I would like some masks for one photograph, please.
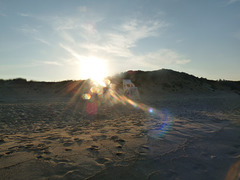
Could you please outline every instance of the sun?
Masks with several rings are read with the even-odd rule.
[[[90,79],[95,82],[99,84],[104,86],[104,78],[105,78],[107,74],[107,70],[105,61],[99,58],[95,57],[88,57],[90,58],[85,58],[81,60],[81,78],[84,79]]]

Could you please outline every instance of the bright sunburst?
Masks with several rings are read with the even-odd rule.
[[[106,76],[107,72],[106,65],[105,61],[99,58],[95,57],[91,57],[89,58],[88,58],[81,60],[81,78],[84,79],[90,79],[96,82],[101,85],[104,85],[104,83],[103,81]]]

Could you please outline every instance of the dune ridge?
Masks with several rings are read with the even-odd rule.
[[[240,81],[236,81],[220,80],[216,81],[203,78],[199,78],[189,74],[166,69],[163,69],[155,71],[130,71],[113,76],[108,78],[112,83],[116,84],[118,89],[122,89],[122,79],[131,79],[134,84],[139,88],[140,93],[148,95],[159,93],[165,94],[180,93],[209,93],[217,91],[231,91],[235,93],[240,94]],[[62,98],[68,98],[72,96],[77,93],[81,93],[88,92],[90,87],[89,80],[69,80],[57,82],[48,82],[28,81],[22,78],[17,78],[10,80],[0,80],[0,101],[21,99],[20,100],[34,99],[39,100],[49,98],[55,98],[55,100]],[[81,88],[81,91],[78,90]]]

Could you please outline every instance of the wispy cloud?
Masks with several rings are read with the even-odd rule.
[[[71,48],[66,46],[67,45],[59,44],[60,46],[61,47],[67,51],[67,52],[78,60],[80,60],[84,57],[80,55],[75,51]]]
[[[16,64],[12,65],[14,64],[8,65],[1,64],[0,69],[2,71],[6,71],[16,69],[26,68],[30,68],[34,67],[39,66],[38,64],[34,63],[30,63],[26,64]]]
[[[31,27],[27,25],[25,25],[17,29],[19,30],[19,31],[23,33],[27,36],[31,36],[33,39],[42,43],[49,46],[51,45],[51,43],[43,38],[40,37],[42,36],[40,31],[38,29]]]
[[[240,0],[227,0],[228,5],[229,4],[232,4],[238,2],[240,2]]]
[[[43,39],[38,37],[34,37],[34,39],[42,43],[47,45],[51,45],[49,42]]]
[[[155,20],[142,21],[135,19],[129,19],[126,21],[119,25],[117,25],[103,33],[100,33],[96,27],[94,27],[94,37],[97,33],[97,39],[92,39],[90,38],[86,41],[75,43],[71,40],[64,42],[71,45],[67,47],[64,43],[60,45],[63,48],[74,57],[78,59],[83,58],[79,54],[70,47],[76,47],[81,54],[86,56],[90,54],[108,59],[109,61],[114,60],[121,58],[128,59],[128,64],[132,64],[144,68],[149,67],[147,68],[153,69],[160,68],[165,65],[174,64],[182,65],[190,62],[191,60],[169,49],[163,49],[145,54],[140,55],[136,55],[132,50],[132,48],[137,47],[140,40],[151,37],[159,36],[165,29],[169,27],[169,23],[163,21]],[[83,29],[82,32],[81,30],[82,35],[91,36],[91,34]],[[65,35],[69,34],[65,30]],[[84,25],[80,26],[84,28]],[[67,40],[67,38],[64,39]]]
[[[66,31],[62,31],[60,34],[60,35],[64,41],[72,43],[75,43],[74,37],[70,34],[65,32]]]
[[[27,25],[24,25],[19,28],[17,29],[20,31],[24,33],[30,34],[34,34],[38,33],[38,30],[37,29]]]
[[[54,60],[39,59],[33,59],[35,60],[31,60],[31,65],[36,67],[40,67],[46,65],[58,66],[62,66],[65,65],[65,62],[60,59],[55,60],[53,61]]]
[[[43,64],[51,65],[62,66],[63,64],[56,61],[42,61]]]
[[[53,27],[54,29],[59,31],[64,30],[68,30],[77,29],[79,27],[79,23],[74,19],[76,18],[62,17],[54,17],[52,20],[54,21],[50,23],[53,23]]]
[[[131,48],[136,47],[139,40],[150,37],[156,36],[159,34],[159,30],[165,28],[169,25],[168,24],[164,22],[154,21],[147,21],[145,22],[134,19],[131,19],[118,26],[117,25],[113,28],[102,34],[98,33],[97,29],[95,29],[95,34],[99,35],[97,41],[91,41],[85,42],[80,44],[80,47],[85,49],[91,52],[93,51],[94,53],[99,52],[97,53],[101,52],[105,54],[108,53],[112,56],[119,57],[127,57],[129,58],[135,55],[131,52]]]
[[[79,6],[78,9],[80,12],[87,12],[87,7],[85,6]]]
[[[23,17],[27,17],[31,15],[24,13],[18,13],[19,15]]]
[[[38,20],[42,22],[51,29],[54,34],[58,36],[58,42],[55,41],[55,45],[65,50],[67,59],[69,56],[73,63],[73,57],[78,64],[80,59],[88,59],[88,57],[93,56],[101,58],[113,62],[121,60],[127,60],[134,65],[142,68],[147,67],[154,69],[159,68],[167,64],[185,64],[190,62],[191,60],[186,58],[170,49],[159,49],[159,50],[139,55],[134,52],[132,48],[138,48],[140,40],[160,36],[170,27],[170,23],[165,21],[160,18],[151,19],[131,18],[127,18],[119,20],[122,23],[108,22],[108,19],[93,13],[86,7],[78,7],[77,9],[79,14],[72,16],[64,16],[34,17]],[[47,45],[50,45],[49,40],[40,35],[39,30],[35,28],[31,28],[27,26],[20,27],[22,32],[31,34],[34,39]],[[51,62],[52,64],[57,65],[56,62]]]
[[[127,22],[122,24],[122,25],[116,27],[114,31],[107,34],[106,34],[105,38],[105,42],[102,47],[106,47],[103,49],[118,56],[126,56],[124,57],[132,56],[132,54],[130,50],[130,48],[137,46],[137,42],[142,39],[158,35],[160,28],[163,28],[167,26],[167,24],[161,24],[160,22],[156,21],[149,21],[145,22],[139,21],[135,19],[132,19]]]
[[[142,66],[151,68],[155,69],[165,65],[180,64],[185,64],[190,62],[191,60],[187,58],[172,50],[168,49],[162,49],[155,52],[149,53],[144,55],[138,56],[135,59],[135,61],[141,64]]]

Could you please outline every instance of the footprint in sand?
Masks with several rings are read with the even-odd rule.
[[[117,145],[116,147],[117,149],[121,149],[121,151],[123,147],[121,145]]]
[[[108,137],[105,135],[101,135],[99,136],[92,136],[93,141],[104,140]]]
[[[115,155],[119,157],[124,157],[126,155],[122,152],[116,152]]]
[[[8,155],[13,153],[14,152],[16,151],[12,150],[7,152],[6,153],[4,153]]]
[[[65,179],[84,179],[82,175],[81,176],[81,171],[77,170],[70,170],[72,171],[68,171],[63,177]]]
[[[112,160],[107,158],[97,158],[96,161],[97,163],[102,164],[107,164],[112,163]]]
[[[38,155],[37,158],[38,159],[42,159],[44,157],[42,155]]]
[[[119,139],[115,141],[122,145],[123,145],[125,144],[125,140],[121,139]]]
[[[20,145],[16,147],[19,149],[17,150],[23,150],[24,148],[24,146]]]
[[[56,169],[55,173],[59,175],[62,175],[71,170],[76,168],[76,166],[74,166],[70,163],[62,162],[58,163],[57,163],[55,167]]]
[[[77,142],[78,145],[80,146],[83,142],[83,140],[78,138],[74,138],[74,141]]]
[[[42,142],[46,143],[44,144],[51,144],[53,142],[51,141],[47,140]]]
[[[59,159],[56,155],[53,160],[54,162],[59,164],[60,163],[70,163],[73,162],[67,159]]]
[[[115,141],[116,140],[120,137],[116,136],[112,136],[110,139]]]
[[[72,151],[72,149],[70,148],[66,148],[65,151]]]
[[[145,145],[140,146],[144,149],[150,150],[149,146]]]
[[[0,139],[0,145],[4,143],[6,142],[2,139]]]
[[[66,141],[68,142],[63,143],[63,146],[67,147],[73,145],[75,143],[71,141]]]
[[[41,148],[47,146],[43,143],[41,143],[36,146],[39,148]]]
[[[48,150],[49,148],[49,147],[42,143],[39,144],[35,147],[31,148],[31,150],[38,156],[36,157],[43,155],[44,154],[48,155],[52,153]]]
[[[59,136],[50,136],[44,139],[48,140],[55,140],[59,139]]]
[[[30,138],[21,137],[22,139],[18,142],[21,143],[31,142],[32,139]]]
[[[15,149],[19,146],[14,146],[9,148],[7,149],[9,150]]]
[[[47,155],[51,154],[51,152],[47,150],[46,149],[43,153]]]
[[[92,153],[94,154],[98,154],[99,152],[99,147],[95,145],[93,145],[89,148],[86,149],[88,150]]]
[[[89,149],[88,147],[89,150],[94,151],[98,151],[99,150],[98,146],[94,145],[92,145]]]
[[[40,145],[39,147],[39,144],[35,150],[35,152],[39,152],[44,153],[42,152],[48,151],[48,149],[49,147],[44,144],[45,145]]]
[[[50,157],[46,157],[44,158],[43,159],[48,161],[52,159]]]
[[[30,149],[35,145],[33,144],[27,144],[26,146],[25,144],[25,149]]]
[[[12,154],[14,152],[20,151],[25,147],[23,146],[15,146],[8,148],[8,152],[5,153],[7,154]]]
[[[125,144],[125,140],[121,139],[120,140],[118,136],[111,136],[113,137],[109,138],[115,142],[117,142],[121,145],[124,145]]]
[[[143,146],[139,147],[138,152],[140,155],[146,155],[150,150],[150,148],[146,145],[141,145]]]

